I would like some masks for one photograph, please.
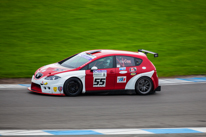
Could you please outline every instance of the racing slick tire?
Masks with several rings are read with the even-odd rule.
[[[82,91],[82,85],[81,81],[77,78],[69,78],[64,84],[64,94],[67,96],[75,96],[79,95]]]
[[[135,90],[136,94],[141,95],[145,95],[152,94],[156,91],[153,90],[153,84],[152,80],[148,77],[144,76],[144,77],[139,78],[136,83],[135,88]]]

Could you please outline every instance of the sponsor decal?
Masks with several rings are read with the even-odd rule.
[[[57,87],[53,87],[54,92],[58,91],[57,90]]]
[[[142,69],[146,69],[146,67],[142,67]]]
[[[119,70],[126,70],[126,67],[120,67]]]
[[[45,82],[44,84],[43,80],[40,84],[41,85],[47,85],[49,83]]]
[[[93,73],[93,77],[106,77],[107,75],[107,70],[94,70]]]
[[[138,73],[130,73],[131,76],[133,76],[137,74]]]
[[[86,54],[87,53],[82,53],[77,55],[80,56],[88,60],[91,60],[97,56]]]
[[[118,73],[123,74],[127,73],[127,71],[121,71]]]
[[[105,87],[106,83],[106,78],[100,78],[94,77],[93,81],[94,79],[93,83],[93,87]]]
[[[65,69],[61,69],[57,68],[52,71],[62,72],[60,71],[65,71]]]
[[[132,72],[135,72],[137,70],[136,67],[133,67],[129,69],[131,73]]]
[[[121,67],[121,65],[119,64],[117,64],[117,67]]]
[[[40,84],[40,85],[44,85],[44,84],[43,80]]]
[[[58,89],[60,92],[62,91],[63,87],[61,86],[59,86]]]
[[[117,79],[117,83],[126,83],[126,76],[118,76]]]
[[[123,59],[125,60],[120,60],[120,63],[131,63],[131,60]]]
[[[43,70],[41,71],[44,72],[47,70],[45,69]]]

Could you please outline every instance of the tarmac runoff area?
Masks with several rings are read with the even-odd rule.
[[[193,77],[191,78],[181,78],[159,79],[160,84],[162,87],[162,91],[153,95],[143,96],[127,94],[103,95],[94,94],[84,95],[77,97],[65,97],[42,95],[29,92],[27,89],[31,84],[0,84],[0,136],[41,136],[45,137],[53,135],[54,136],[60,136],[64,135],[71,136],[84,136],[101,137],[102,135],[116,137],[168,137],[206,137],[206,111],[205,107],[206,101],[206,77]]]

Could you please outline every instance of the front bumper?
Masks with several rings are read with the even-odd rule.
[[[36,93],[51,95],[58,95],[65,96],[64,92],[63,91],[63,82],[62,82],[58,80],[45,80],[44,78],[36,79],[35,80],[34,76],[32,76],[31,85],[32,86],[27,89],[29,90]]]
[[[50,95],[63,96],[65,96],[65,94],[57,94],[45,93],[34,90],[31,89],[31,87],[28,87],[27,89],[32,92],[41,94]]]

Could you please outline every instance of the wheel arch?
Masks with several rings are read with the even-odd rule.
[[[138,78],[135,84],[135,90],[136,94],[143,95],[153,94],[155,92],[154,87],[154,83],[152,79],[152,77],[145,76],[141,76],[143,77]],[[151,87],[148,91],[147,90],[145,94],[143,90],[143,93],[142,90],[141,92],[139,88],[139,91],[137,87],[138,87],[139,80],[141,80],[142,78],[143,80],[148,79],[151,83]]]
[[[152,81],[152,77],[154,73],[154,70],[151,71],[143,73],[141,73],[131,78],[127,83],[125,87],[126,90],[135,90],[137,80],[140,78],[145,76],[150,78]]]
[[[83,84],[82,80],[78,77],[74,76],[67,78],[64,83],[63,85],[64,85],[66,81],[72,78],[76,78],[76,79],[80,80],[81,84],[83,85]]]
[[[138,78],[135,83],[135,88],[136,90],[136,85],[138,80],[142,78],[146,77],[150,79],[151,79],[152,83],[152,87],[153,85],[152,89],[154,90],[154,82],[152,77],[146,76],[142,76]]]
[[[72,78],[78,79],[80,81],[82,88],[82,89],[81,93],[85,93],[83,92],[84,90],[84,86],[82,81],[79,77],[73,76],[72,76],[68,78],[64,81],[63,86],[63,91],[65,86],[66,81]]]

